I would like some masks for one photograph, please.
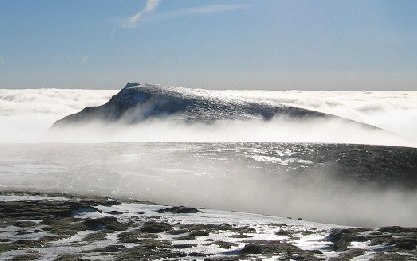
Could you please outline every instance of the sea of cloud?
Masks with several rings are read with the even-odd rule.
[[[130,126],[114,124],[103,127],[101,123],[93,123],[52,135],[47,131],[55,121],[69,114],[75,113],[86,107],[104,104],[117,90],[40,89],[39,89],[0,89],[0,142],[28,142],[51,141],[78,142],[156,141],[210,142],[239,141],[316,142],[358,143],[409,146],[417,146],[417,92],[408,91],[378,92],[355,91],[351,92],[319,91],[229,91],[183,90],[189,92],[228,99],[236,98],[275,104],[284,104],[332,114],[379,127],[388,132],[373,131],[339,121],[308,120],[300,121],[277,118],[269,122],[254,121],[244,122],[240,121],[222,122],[209,126],[203,124],[187,125],[176,122],[155,120],[134,126]]]

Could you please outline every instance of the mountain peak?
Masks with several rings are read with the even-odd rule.
[[[236,97],[232,98],[212,95],[213,91],[206,90],[201,96],[201,91],[192,91],[188,89],[180,87],[168,87],[155,84],[128,82],[124,88],[117,94],[112,97],[108,102],[100,106],[94,107],[87,107],[78,113],[66,116],[62,119],[57,121],[54,125],[64,125],[72,123],[84,123],[97,120],[107,122],[113,122],[120,121],[133,124],[154,118],[165,119],[181,119],[187,122],[213,122],[219,120],[245,120],[256,119],[269,120],[276,116],[281,117],[295,119],[307,118],[311,119],[316,118],[331,118],[336,119],[336,116],[292,106],[282,105],[274,105],[266,103],[262,101],[246,101]],[[373,127],[365,124],[360,125],[364,126]],[[350,120],[342,119],[346,121]]]
[[[132,87],[136,87],[141,85],[141,83],[133,82],[128,82],[123,89],[129,88]]]

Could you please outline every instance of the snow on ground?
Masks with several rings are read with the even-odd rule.
[[[206,259],[213,260],[227,258],[234,260],[258,258],[265,260],[285,260],[297,258],[313,260],[327,260],[333,257],[356,260],[370,260],[377,257],[400,257],[412,260],[416,258],[415,239],[416,229],[407,229],[399,227],[388,227],[377,229],[354,228],[331,224],[324,224],[302,220],[240,212],[232,212],[209,209],[197,209],[186,207],[173,207],[129,200],[120,201],[106,198],[90,198],[61,195],[53,195],[2,193],[0,197],[0,260],[10,260],[16,258],[31,258],[45,260],[54,260],[58,258],[80,258],[100,260],[131,259],[142,257],[146,259]]]

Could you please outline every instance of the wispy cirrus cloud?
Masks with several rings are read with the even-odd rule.
[[[196,15],[213,14],[231,11],[234,11],[248,8],[248,5],[247,5],[226,4],[222,5],[208,5],[177,10],[167,13],[164,15],[175,17],[175,16]]]
[[[143,9],[132,16],[128,17],[124,22],[122,25],[122,27],[127,28],[132,28],[136,27],[139,22],[143,16],[144,15],[147,13],[151,13],[153,11],[157,8],[161,1],[162,0],[147,0]]]
[[[157,19],[166,19],[184,16],[216,14],[219,13],[234,11],[245,9],[249,7],[248,5],[228,4],[223,4],[219,5],[208,5],[193,7],[182,9],[174,10],[158,14],[158,15],[153,18]],[[147,0],[147,1],[143,9],[134,15],[129,17],[124,20],[121,26],[123,28],[135,28],[139,23],[142,19],[145,14],[155,11],[162,0]]]

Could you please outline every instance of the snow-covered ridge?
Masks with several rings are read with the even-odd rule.
[[[97,107],[87,107],[80,112],[75,114],[69,115],[58,121],[54,125],[64,125],[74,123],[84,123],[94,120],[109,121],[113,122],[118,121],[129,124],[135,123],[154,118],[162,118],[179,119],[188,122],[212,122],[216,120],[241,120],[256,119],[269,120],[275,117],[281,117],[291,119],[296,119],[339,118],[333,115],[297,107],[280,104],[273,104],[257,99],[257,100],[231,94],[228,95],[223,92],[197,89],[191,89],[180,87],[171,87],[152,84],[128,83],[119,93],[115,95],[106,103]]]

